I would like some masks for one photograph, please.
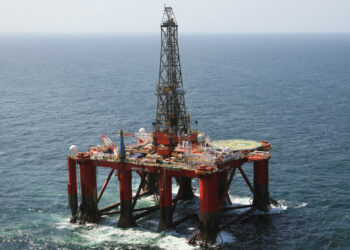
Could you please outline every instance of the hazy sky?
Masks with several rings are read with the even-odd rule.
[[[159,32],[159,25],[161,20],[164,3],[173,7],[182,32],[198,32],[202,33],[215,32],[340,32],[350,32],[350,0],[215,0],[176,0],[170,1],[144,0],[19,0],[0,0],[0,32],[79,33],[144,32]]]

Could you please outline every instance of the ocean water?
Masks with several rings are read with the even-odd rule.
[[[209,135],[211,139],[240,139],[267,140],[274,146],[270,163],[270,195],[282,204],[281,208],[273,208],[269,214],[256,213],[240,223],[221,233],[218,241],[224,249],[238,248],[251,249],[350,249],[350,160],[350,34],[302,34],[238,35],[180,35],[180,50],[187,109],[192,113],[192,120],[199,120],[199,129]],[[159,249],[193,249],[186,244],[186,239],[197,226],[196,221],[190,221],[167,233],[156,234],[158,217],[157,212],[138,222],[139,226],[132,229],[117,228],[118,216],[103,218],[100,224],[76,225],[69,223],[70,212],[67,203],[67,174],[66,157],[69,145],[76,144],[83,152],[89,145],[99,143],[100,132],[110,136],[120,128],[133,133],[143,126],[150,132],[156,109],[155,88],[158,76],[160,41],[159,35],[76,36],[4,35],[0,37],[0,249],[78,248]],[[241,176],[237,174],[229,191],[234,204],[248,204],[251,200],[249,191]],[[114,176],[101,201],[102,206],[119,200],[118,180]],[[180,218],[182,214],[198,211],[198,199],[192,202],[180,202],[174,218]],[[102,184],[108,173],[107,169],[98,169],[98,187]],[[141,200],[137,206],[151,205],[153,200],[149,197]],[[222,220],[229,220],[242,210],[224,214]],[[251,178],[252,165],[247,163],[244,168]],[[135,192],[139,180],[134,178]]]

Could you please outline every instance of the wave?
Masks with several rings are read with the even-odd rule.
[[[79,246],[90,247],[104,245],[121,245],[146,246],[156,247],[164,249],[196,249],[196,247],[189,245],[186,242],[190,234],[197,228],[197,224],[186,222],[180,229],[176,229],[161,233],[156,232],[159,220],[157,212],[147,217],[147,220],[139,220],[138,227],[127,229],[122,229],[117,227],[117,217],[102,217],[100,224],[88,224],[84,226],[69,223],[67,219],[56,224],[57,229],[70,230],[75,237],[71,237],[72,243]],[[186,213],[193,213],[193,211],[199,211],[199,200],[189,201],[179,202],[174,217],[174,221],[186,215]],[[235,237],[230,233],[226,231],[221,231],[217,238],[217,244],[225,244],[232,243],[236,241]],[[230,196],[233,206],[245,205],[249,205],[252,201],[251,197]],[[280,213],[286,210],[287,206],[281,204],[281,207],[272,206],[270,211],[265,214],[273,214]],[[139,203],[140,206],[150,205],[154,202],[152,195],[141,199]],[[227,214],[239,214],[247,210],[247,208],[226,211]],[[173,190],[173,197],[177,192],[176,186]],[[264,212],[255,211],[256,215]]]

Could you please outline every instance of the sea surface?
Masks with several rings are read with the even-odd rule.
[[[223,249],[350,249],[350,34],[264,34],[194,35],[184,34],[179,38],[182,69],[187,109],[191,112],[193,121],[198,120],[198,128],[212,139],[238,139],[267,140],[274,146],[270,163],[270,195],[280,203],[282,207],[273,207],[269,213],[256,213],[220,234],[217,241]],[[118,216],[104,217],[100,224],[77,225],[69,223],[70,213],[68,208],[66,156],[70,145],[75,144],[82,151],[88,150],[88,145],[98,144],[101,132],[116,140],[112,133],[122,129],[133,133],[143,126],[149,132],[155,118],[156,106],[155,86],[158,80],[160,41],[159,35],[0,35],[0,249],[108,248],[127,249],[193,249],[185,241],[197,226],[196,221],[190,221],[167,233],[157,234],[158,212],[138,222],[138,227],[130,229],[117,228]],[[251,195],[241,176],[237,174],[230,189],[231,200],[236,204],[250,204]],[[117,178],[113,176],[99,207],[120,200]],[[179,202],[175,219],[187,213],[199,211],[197,198],[192,202]],[[98,169],[98,188],[108,175],[108,169]],[[141,207],[154,204],[152,197],[141,199],[137,206]],[[227,221],[243,211],[234,211],[222,215],[222,221]],[[251,178],[252,164],[247,164],[243,167]],[[139,179],[134,177],[133,185],[136,192]],[[198,182],[194,181],[193,185],[198,188]],[[174,181],[174,196],[177,187]]]

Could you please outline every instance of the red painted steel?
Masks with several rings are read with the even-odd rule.
[[[159,155],[169,156],[171,152],[169,147],[161,148],[158,147],[157,152],[158,156]]]
[[[161,171],[160,175],[159,176],[159,186],[160,206],[163,207],[171,207],[172,205],[172,177],[166,173],[168,172],[166,171]]]
[[[166,145],[170,145],[170,138],[172,138],[172,142],[173,146],[176,146],[178,143],[178,136],[176,135],[171,135],[167,133],[156,132],[157,144],[159,145],[161,144]]]
[[[254,162],[254,177],[257,182],[258,185],[263,185],[268,186],[268,160],[264,160],[262,161],[258,161]]]
[[[89,160],[81,160],[83,161],[79,161],[80,167],[81,190],[81,194],[84,196],[94,196],[96,191],[96,170],[94,162]]]
[[[218,177],[215,173],[211,175],[202,176],[199,178],[200,188],[200,210],[201,212],[210,213],[216,212],[218,209]]]
[[[120,168],[122,169],[118,169],[118,177],[120,185],[120,200],[126,201],[132,199],[132,184],[131,179],[132,175],[131,171],[125,168]]]
[[[114,168],[119,170],[122,168],[124,168],[130,171],[139,170],[144,170],[147,172],[154,172],[162,168],[161,166],[155,167],[157,166],[143,165],[135,164],[131,163],[113,162],[112,161],[100,160],[94,161],[96,160],[90,160],[96,162],[96,166],[103,167]],[[198,176],[195,170],[187,169],[175,170],[167,169],[167,173],[172,176],[180,176],[194,178]]]
[[[68,193],[69,195],[73,195],[77,194],[77,178],[76,165],[76,161],[70,157],[68,156],[67,160],[68,166],[68,186],[67,184]]]

